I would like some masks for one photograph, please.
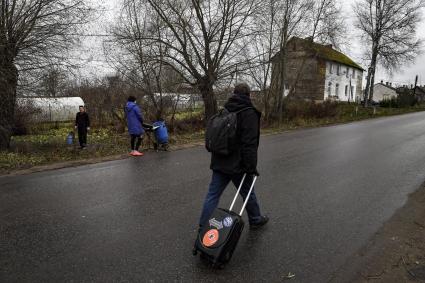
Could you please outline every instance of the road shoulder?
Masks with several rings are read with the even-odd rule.
[[[405,206],[398,210],[394,216],[379,230],[359,252],[349,258],[346,263],[333,277],[329,282],[425,282],[425,183],[418,191],[410,195],[408,201]]]

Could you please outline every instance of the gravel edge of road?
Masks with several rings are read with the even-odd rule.
[[[349,258],[342,267],[334,275],[329,282],[383,282],[387,283],[396,282],[425,282],[425,182],[418,190],[410,195],[406,204],[395,213],[379,230],[368,242],[363,248]]]

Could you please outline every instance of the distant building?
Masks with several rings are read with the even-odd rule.
[[[389,100],[393,98],[396,98],[398,94],[397,90],[393,87],[391,83],[388,83],[388,82],[384,84],[382,80],[381,83],[375,84],[374,86],[373,97],[373,101],[376,102],[380,102],[385,100]]]
[[[309,40],[296,37],[294,37],[288,42],[287,55],[287,68],[285,71],[285,96],[289,95],[299,98],[317,101],[323,101],[327,99],[341,101],[360,101],[362,94],[362,81],[364,69],[346,55],[332,48],[332,45],[322,45]],[[281,55],[279,51],[272,59],[273,64],[271,89],[276,91],[279,84]]]

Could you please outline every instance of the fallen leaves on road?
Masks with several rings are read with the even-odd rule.
[[[295,278],[295,274],[294,274],[290,272],[285,276],[284,275],[284,279],[291,279]]]

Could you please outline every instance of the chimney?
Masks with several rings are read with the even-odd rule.
[[[385,83],[383,82],[385,81],[381,80],[381,84]]]
[[[333,45],[332,44],[328,44],[324,46],[331,49],[333,48]]]
[[[389,86],[392,87],[392,83],[390,81]]]
[[[390,83],[386,82],[386,86],[390,85],[388,84]]]

